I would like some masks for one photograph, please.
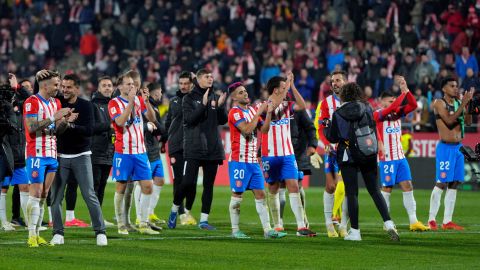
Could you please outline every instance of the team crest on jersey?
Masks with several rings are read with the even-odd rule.
[[[112,107],[110,111],[111,111],[111,114],[116,114],[117,112],[116,108],[114,107]]]
[[[446,172],[442,172],[440,176],[442,178],[446,178],[447,174],[446,176]]]
[[[242,184],[243,184],[241,180],[236,180],[236,187],[240,188],[241,186],[242,188]]]
[[[390,182],[391,180],[391,176],[387,175],[385,178],[386,182]]]
[[[32,178],[37,178],[39,175],[38,171],[35,170],[34,172],[33,170],[31,174]]]
[[[234,113],[234,119],[237,121],[241,119],[241,117],[239,113],[237,112],[238,113]]]
[[[26,112],[32,111],[31,110],[31,103],[27,103],[26,105],[25,103],[25,108]]]
[[[116,171],[116,175],[119,176],[120,176],[120,170],[118,168]]]

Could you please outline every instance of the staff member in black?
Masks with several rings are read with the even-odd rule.
[[[206,230],[215,230],[216,228],[208,223],[208,218],[210,211],[213,198],[213,188],[218,166],[223,163],[225,156],[223,145],[221,141],[218,125],[223,125],[227,123],[228,117],[225,107],[226,92],[219,96],[215,94],[212,88],[214,79],[211,72],[205,69],[201,69],[197,72],[194,84],[194,89],[188,94],[183,97],[182,105],[183,113],[184,134],[183,145],[185,162],[182,182],[178,193],[176,194],[167,225],[171,228],[175,227],[178,211],[180,205],[186,196],[186,191],[190,189],[195,188],[198,175],[199,167],[203,167],[203,182],[202,207],[199,228]]]
[[[166,117],[165,126],[168,132],[168,136],[164,142],[164,145],[168,140],[168,152],[170,159],[170,163],[172,167],[174,180],[173,185],[173,189],[174,197],[178,195],[179,190],[183,177],[184,158],[183,157],[183,120],[182,101],[184,96],[191,92],[193,79],[191,73],[187,71],[183,71],[180,75],[178,81],[179,88],[176,93],[176,96],[171,99],[169,109]],[[196,225],[197,222],[190,212],[196,195],[196,186],[185,191],[186,196],[186,204],[183,208],[183,201],[180,206],[178,212],[180,215],[180,225]]]
[[[380,192],[377,181],[378,167],[376,154],[370,158],[361,160],[355,152],[358,151],[350,140],[355,137],[351,135],[353,123],[359,123],[365,115],[368,120],[368,127],[375,132],[375,125],[372,108],[368,104],[360,87],[354,83],[348,83],[341,88],[340,95],[342,106],[334,112],[331,123],[326,118],[324,121],[326,126],[324,133],[329,142],[338,143],[337,154],[337,160],[344,180],[346,192],[351,228],[348,234],[344,239],[349,240],[360,241],[361,237],[358,222],[358,170],[362,174],[366,187],[383,219],[385,227],[392,240],[398,241],[399,237],[394,224],[390,217],[385,201]]]
[[[114,133],[111,125],[111,121],[108,109],[108,102],[110,101],[113,90],[113,85],[111,77],[102,77],[98,79],[98,87],[97,91],[93,93],[91,102],[92,102],[94,110],[94,118],[95,122],[94,127],[94,135],[92,138],[92,169],[93,173],[94,189],[101,206],[103,203],[104,193],[108,178],[111,170],[114,151],[114,147],[112,139]],[[106,226],[113,226],[111,222],[104,221]]]
[[[78,76],[73,74],[65,76],[62,82],[62,86],[64,91],[64,102],[61,107],[68,108],[73,108],[78,117],[74,120],[69,118],[68,128],[61,134],[57,134],[57,143],[59,167],[59,176],[53,184],[51,194],[52,198],[53,232],[52,244],[64,244],[64,229],[61,212],[65,186],[68,180],[72,178],[76,180],[89,211],[93,227],[97,240],[97,245],[102,246],[107,246],[107,238],[105,234],[105,226],[101,209],[100,204],[94,190],[91,157],[91,137],[93,133],[94,124],[93,105],[89,102],[80,98],[79,80]]]

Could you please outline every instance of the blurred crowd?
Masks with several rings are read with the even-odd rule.
[[[393,79],[396,74],[404,76],[418,101],[419,108],[405,120],[416,130],[433,130],[432,101],[443,96],[439,84],[443,77],[453,74],[458,76],[461,89],[475,88],[480,93],[478,58],[480,34],[480,0],[443,1],[439,0],[289,0],[180,0],[176,1],[154,0],[9,0],[0,2],[0,79],[4,80],[8,71],[22,78],[28,78],[41,68],[54,68],[66,73],[73,71],[81,77],[86,97],[94,91],[97,78],[104,75],[115,76],[126,69],[138,70],[146,82],[158,82],[163,86],[166,106],[177,89],[178,76],[182,70],[194,71],[202,67],[212,69],[216,82],[215,89],[224,89],[233,81],[243,81],[251,97],[260,98],[262,89],[269,78],[293,69],[297,87],[314,111],[317,102],[331,93],[328,73],[341,69],[348,73],[348,80],[357,82],[364,88],[372,105],[376,106],[378,96],[385,90],[400,92]]]

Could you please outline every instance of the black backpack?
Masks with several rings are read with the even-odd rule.
[[[373,121],[371,114],[372,113],[366,112],[358,121],[350,122],[350,131],[349,148],[354,161],[358,163],[364,163],[371,160],[377,156],[378,150],[378,143],[375,128],[370,127],[370,125]]]

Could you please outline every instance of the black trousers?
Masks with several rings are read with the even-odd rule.
[[[112,165],[100,164],[92,164],[93,177],[94,183],[94,189],[99,201],[100,205],[104,204],[103,203],[104,193],[108,178],[109,177]]]
[[[201,213],[209,214],[211,209],[211,205],[213,200],[213,191],[214,183],[219,163],[216,161],[206,160],[186,159],[184,164],[183,177],[180,187],[174,199],[174,205],[180,205],[186,196],[187,192],[191,191],[196,188],[197,181],[199,169],[201,166],[203,169],[203,182],[202,205]],[[191,209],[190,205],[187,204],[191,202],[187,202],[186,208]],[[192,205],[193,205],[193,200],[191,201]]]
[[[183,152],[178,152],[170,155],[170,163],[172,167],[173,173],[173,197],[175,198],[178,194],[183,179],[183,175],[184,161]],[[185,191],[185,200],[187,201],[186,205],[188,210],[191,210],[196,194],[196,186],[195,188]],[[183,214],[185,213],[183,201],[182,199],[179,210],[179,214]]]
[[[390,215],[389,215],[385,200],[381,194],[377,181],[377,177],[378,171],[377,162],[373,161],[365,165],[359,166],[360,165],[343,164],[339,164],[345,186],[345,188],[347,199],[349,215],[352,228],[357,229],[359,228],[358,221],[359,212],[358,199],[358,171],[360,171],[363,177],[367,189],[374,202],[384,221],[390,220]]]
[[[17,221],[20,217],[20,207],[21,209],[20,201],[20,194],[18,185],[14,185],[14,186],[12,194],[12,219],[17,219]]]

